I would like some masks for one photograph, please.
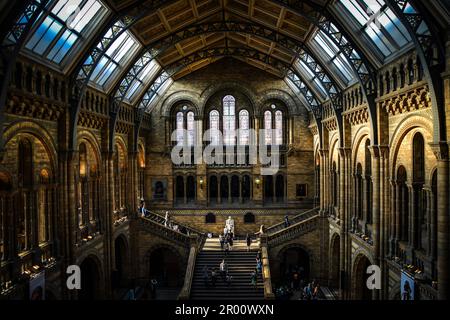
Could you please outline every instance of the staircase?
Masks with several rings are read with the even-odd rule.
[[[254,240],[252,244],[251,249],[248,253],[247,250],[245,240],[238,240],[234,241],[233,250],[229,252],[226,258],[225,253],[221,251],[219,241],[216,237],[212,239],[207,239],[202,249],[197,256],[191,291],[190,299],[197,300],[260,300],[264,299],[264,293],[262,277],[259,275],[256,289],[251,285],[251,274],[256,266],[256,257],[259,246]],[[203,272],[204,265],[210,268],[216,268],[219,272],[219,266],[224,257],[228,265],[228,272],[233,277],[229,287],[222,279],[219,274],[214,288],[212,284],[210,279],[207,287],[204,285]]]

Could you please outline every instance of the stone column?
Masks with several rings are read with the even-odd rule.
[[[374,263],[380,266],[380,214],[381,216],[380,207],[380,150],[379,146],[371,146],[370,148],[372,159],[372,182],[373,186],[372,195],[372,235],[374,251]],[[378,290],[373,290],[373,296],[376,301],[380,296]]]
[[[243,192],[242,188],[243,178],[242,176],[239,176],[239,203],[242,204],[243,202],[243,197],[242,190]]]
[[[437,251],[437,269],[438,291],[438,300],[445,300],[449,298],[449,217],[448,209],[449,207],[449,152],[447,143],[441,143],[432,146],[438,161],[437,168]]]

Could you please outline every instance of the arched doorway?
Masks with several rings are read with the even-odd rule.
[[[250,182],[250,178],[248,175],[244,175],[242,181],[242,196],[243,202],[246,202],[250,200]]]
[[[295,246],[286,249],[280,253],[280,278],[282,282],[289,283],[293,277],[294,273],[298,273],[301,280],[307,283],[310,279],[310,258],[308,253],[301,247]]]
[[[113,274],[113,288],[119,288],[125,286],[124,281],[126,277],[127,261],[128,258],[126,241],[124,240],[123,236],[118,236],[115,241],[115,270]]]
[[[275,193],[276,191],[276,201],[279,202],[284,202],[284,192],[284,176],[282,175],[277,175],[276,180]]]
[[[239,186],[239,177],[235,175],[233,175],[231,181],[231,192],[232,202],[238,202],[239,200],[240,193]]]
[[[79,300],[95,300],[101,298],[101,289],[100,291],[101,285],[100,272],[99,267],[96,261],[92,257],[88,257],[82,262],[80,266],[81,272],[81,288],[82,288],[79,292]]]
[[[221,197],[221,199],[222,203],[226,203],[228,200],[229,196],[229,192],[228,177],[226,176],[222,176],[221,178],[221,182],[220,186],[221,192],[220,191]]]
[[[195,180],[193,176],[189,176],[187,179],[187,186],[186,191],[187,201],[193,203],[191,202],[195,202],[196,186]]]
[[[155,279],[158,283],[158,287],[171,288],[177,288],[181,286],[183,280],[179,277],[182,273],[180,265],[180,259],[178,255],[176,255],[174,251],[166,247],[156,249],[150,253],[149,262],[149,275],[150,279]]]
[[[273,202],[273,176],[265,176],[264,181],[264,200],[266,203],[271,202]]]
[[[217,203],[218,193],[218,181],[216,176],[212,176],[210,177],[209,186],[209,197],[210,203],[214,203],[213,204]]]
[[[355,263],[353,278],[354,284],[353,288],[354,296],[356,300],[372,300],[372,291],[367,286],[367,281],[369,276],[370,276],[367,272],[368,267],[372,265],[369,259],[365,255],[360,255],[357,259]]]
[[[330,286],[334,288],[339,288],[340,282],[340,236],[336,235],[333,239],[331,243],[330,250],[330,266],[329,270]]]
[[[184,178],[181,176],[177,176],[176,179],[176,202],[179,203],[183,203],[184,201],[185,190],[184,189]]]

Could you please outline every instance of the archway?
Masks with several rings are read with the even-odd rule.
[[[220,187],[220,191],[221,199],[222,203],[226,203],[228,201],[229,195],[229,186],[228,177],[226,176],[222,176],[221,178]]]
[[[276,194],[276,198],[277,202],[284,202],[284,196],[285,192],[284,191],[284,176],[282,175],[277,175],[276,180],[276,184],[275,188]]]
[[[118,288],[124,286],[124,281],[126,277],[127,262],[128,258],[126,241],[124,239],[122,235],[116,238],[114,245],[115,249],[115,270],[113,274],[113,288]]]
[[[250,200],[250,178],[248,175],[244,175],[242,181],[242,196],[243,202],[246,202]]]
[[[239,200],[240,193],[239,186],[239,177],[235,175],[233,175],[231,181],[231,193],[232,201],[234,202],[238,202]]]
[[[88,257],[80,264],[81,274],[81,288],[82,288],[79,292],[79,300],[95,300],[101,298],[101,285],[100,272],[99,267],[96,261],[92,257]]]
[[[149,259],[149,275],[150,279],[155,279],[158,283],[158,287],[171,288],[178,288],[181,286],[182,282],[180,278],[180,274],[182,274],[180,263],[180,259],[172,250],[165,247],[166,248],[158,248],[151,252]]]
[[[186,195],[188,203],[189,202],[195,202],[196,186],[195,180],[193,176],[189,176],[187,179]]]
[[[293,278],[294,273],[298,273],[300,279],[306,283],[310,280],[310,258],[308,253],[302,248],[298,246],[293,246],[295,247],[290,247],[284,250],[280,253],[280,279],[284,282],[290,282]]]
[[[210,177],[209,186],[209,199],[211,203],[217,203],[218,191],[218,181],[216,176],[212,176]]]
[[[181,203],[184,202],[185,189],[184,186],[184,178],[181,176],[177,176],[176,179],[176,201],[177,203]]]
[[[264,177],[264,201],[267,202],[273,202],[273,176],[269,176],[271,175]]]
[[[340,236],[336,235],[333,239],[331,243],[330,250],[330,265],[329,272],[330,286],[335,288],[339,288],[340,282]]]
[[[357,259],[355,263],[353,278],[354,283],[353,290],[354,296],[356,300],[372,300],[372,292],[367,286],[367,280],[369,276],[367,272],[368,267],[372,264],[368,258],[364,255],[360,255]]]

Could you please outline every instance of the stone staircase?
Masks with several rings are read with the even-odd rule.
[[[197,255],[194,274],[191,289],[191,299],[196,300],[260,300],[264,299],[264,292],[262,279],[261,275],[258,275],[258,281],[256,289],[251,285],[251,274],[256,266],[256,257],[259,246],[255,240],[252,243],[251,249],[248,253],[245,240],[235,240],[232,252],[231,250],[225,258],[225,253],[221,251],[219,240],[216,237],[211,239],[207,239],[202,250]],[[219,274],[214,288],[210,280],[206,288],[203,277],[203,268],[205,266],[219,270],[219,266],[224,257],[228,265],[228,270],[233,279],[229,287],[222,279]]]

